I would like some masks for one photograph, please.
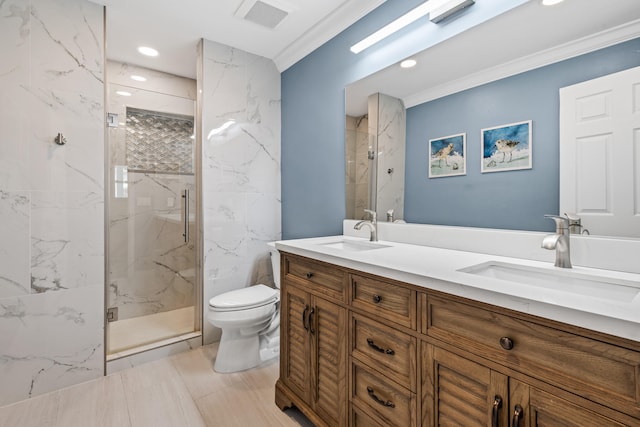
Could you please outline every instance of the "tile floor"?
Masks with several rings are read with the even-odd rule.
[[[212,368],[217,348],[214,344],[145,364],[85,383],[6,406],[0,408],[0,427],[174,427],[209,426],[224,427],[229,426],[248,427],[313,426],[298,410],[279,411],[274,402],[274,385],[278,375],[278,364],[277,359],[262,366],[248,371],[232,374],[217,374]]]

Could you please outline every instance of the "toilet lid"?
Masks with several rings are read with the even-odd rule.
[[[210,299],[209,304],[211,308],[221,311],[243,309],[247,309],[257,307],[271,303],[277,300],[278,296],[278,291],[262,284],[248,287],[224,293]]]

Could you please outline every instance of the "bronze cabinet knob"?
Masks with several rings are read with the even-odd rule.
[[[514,345],[514,343],[512,339],[508,337],[501,337],[500,340],[500,345],[503,349],[508,350],[509,350],[513,349]]]

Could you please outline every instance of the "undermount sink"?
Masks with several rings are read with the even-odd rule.
[[[390,246],[374,242],[365,241],[349,240],[343,239],[324,243],[320,243],[319,246],[348,251],[365,251],[378,249],[390,247]]]
[[[517,283],[567,292],[579,295],[588,296],[609,300],[624,302],[631,302],[640,292],[640,283],[636,282],[598,276],[568,270],[549,270],[542,268],[491,261],[457,270],[462,272]]]

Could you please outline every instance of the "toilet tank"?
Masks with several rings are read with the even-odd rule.
[[[268,244],[270,253],[270,257],[273,271],[274,285],[275,283],[276,288],[280,289],[280,256],[279,252],[275,246],[275,242],[269,242]]]

